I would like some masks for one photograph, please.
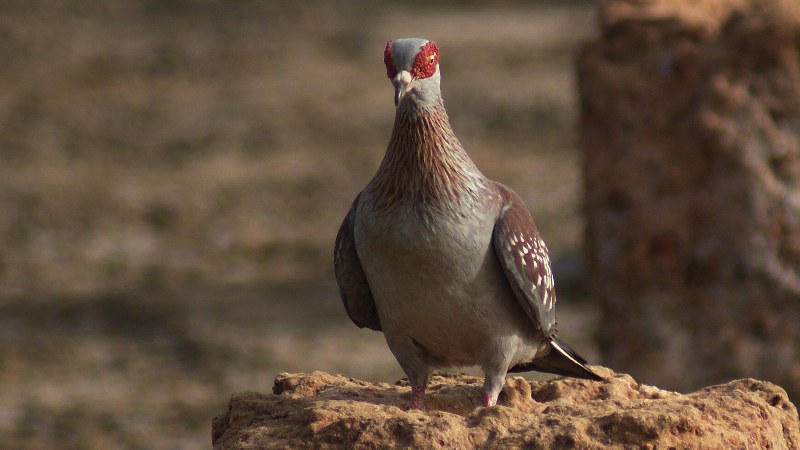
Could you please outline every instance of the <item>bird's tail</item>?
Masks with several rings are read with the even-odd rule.
[[[535,358],[533,362],[517,365],[509,369],[509,372],[514,372],[537,371],[597,381],[601,381],[604,379],[595,373],[585,365],[587,361],[565,343],[554,337],[549,339],[550,351],[544,356]]]

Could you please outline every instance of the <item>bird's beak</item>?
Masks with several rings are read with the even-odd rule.
[[[408,91],[410,91],[413,86],[413,79],[411,75],[408,71],[399,71],[392,81],[395,91],[394,102],[396,106],[397,106]]]

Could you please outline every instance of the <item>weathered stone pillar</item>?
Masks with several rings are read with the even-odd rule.
[[[783,385],[796,401],[800,396],[800,1],[660,0],[616,0],[600,4],[600,33],[596,40],[586,45],[579,59],[582,144],[585,158],[586,240],[591,296],[603,306],[598,336],[606,364],[616,370],[629,372],[640,381],[681,390],[747,376],[763,378]]]

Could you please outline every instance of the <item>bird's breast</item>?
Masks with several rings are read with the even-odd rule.
[[[385,214],[372,214],[367,211],[356,216],[355,229],[356,247],[363,266],[375,268],[374,272],[391,272],[394,277],[416,282],[441,285],[444,280],[464,283],[474,278],[484,262],[487,253],[490,249],[494,218],[484,212],[469,211],[459,215],[447,215],[433,211],[410,208],[397,208]]]
[[[526,336],[533,332],[516,300],[494,252],[491,241],[496,214],[484,207],[481,214],[467,214],[457,217],[448,217],[398,210],[383,216],[377,216],[368,211],[357,215],[355,225],[356,248],[373,295],[384,332],[388,334],[407,334],[434,354],[448,355],[447,364],[468,365],[489,357],[491,344],[500,334]]]

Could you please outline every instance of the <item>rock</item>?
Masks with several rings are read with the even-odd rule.
[[[404,381],[395,384],[373,383],[320,372],[308,374],[278,374],[271,394],[249,392],[233,395],[226,411],[213,420],[212,439],[214,450],[289,448],[519,448],[547,449],[562,448],[600,449],[645,448],[706,449],[757,448],[800,449],[800,424],[797,411],[782,388],[768,382],[744,379],[710,387],[685,395],[639,384],[628,375],[616,374],[605,368],[596,368],[607,380],[602,382],[557,378],[546,381],[527,381],[520,378],[508,378],[499,407],[480,408],[483,378],[465,375],[440,374],[432,376],[426,412],[404,410],[410,399],[410,389]]]
[[[701,0],[683,3],[670,0],[608,0],[599,5],[600,29],[597,39],[584,47],[579,58],[582,145],[584,154],[587,262],[590,294],[603,309],[597,332],[604,364],[631,374],[643,382],[685,391],[730,379],[749,376],[768,380],[785,387],[794,401],[800,398],[800,116],[800,1]]]

